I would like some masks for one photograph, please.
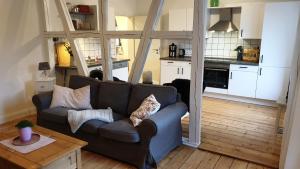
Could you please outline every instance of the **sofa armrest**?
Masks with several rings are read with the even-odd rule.
[[[138,130],[141,137],[142,141],[150,141],[151,138],[161,131],[165,131],[172,130],[172,128],[168,129],[168,128],[173,125],[169,125],[173,123],[178,123],[183,115],[188,111],[188,109],[185,103],[181,102],[176,103],[168,106],[162,109],[148,119],[143,120],[143,122],[138,126]]]
[[[39,112],[45,109],[49,108],[52,100],[52,93],[54,92],[44,92],[46,93],[41,93],[33,96],[32,99],[33,104],[36,106],[37,112]]]

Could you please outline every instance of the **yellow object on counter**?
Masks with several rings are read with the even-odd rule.
[[[243,56],[243,61],[253,62],[258,63],[259,59],[259,49],[244,49]]]
[[[65,46],[65,43],[59,43],[55,45],[58,59],[58,65],[63,67],[67,67],[71,66],[71,58],[70,54]]]

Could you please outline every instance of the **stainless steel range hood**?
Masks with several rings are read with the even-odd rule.
[[[220,20],[215,24],[208,29],[210,31],[222,31],[229,32],[238,31],[238,29],[234,24],[232,21],[232,10],[231,8],[227,9],[229,8],[225,9],[224,8],[223,12],[220,12]],[[226,14],[227,12],[227,16]]]

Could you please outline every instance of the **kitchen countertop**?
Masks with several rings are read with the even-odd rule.
[[[224,58],[217,58],[205,57],[205,62],[208,63],[221,63],[234,64],[249,65],[258,66],[258,63],[249,62],[243,61],[237,61],[236,59]],[[191,61],[191,57],[174,57],[176,58],[170,57],[163,57],[165,58],[161,58],[159,59],[164,60],[181,61],[189,61],[187,62]]]
[[[113,63],[127,62],[131,59],[126,58],[112,58]],[[98,61],[100,62],[96,62],[87,64],[88,68],[100,66],[102,65],[101,61],[103,60]],[[74,66],[65,67],[57,65],[54,67],[62,69],[78,69],[76,68],[78,67]]]
[[[113,63],[127,62],[131,59],[126,58],[112,58]],[[101,59],[98,63],[94,63],[88,64],[89,69],[91,67],[101,66],[102,65],[101,61],[102,61]]]

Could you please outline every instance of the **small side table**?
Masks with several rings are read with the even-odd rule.
[[[39,93],[44,92],[53,91],[54,86],[56,83],[56,78],[54,77],[44,77],[46,78],[41,78],[37,79],[35,83],[36,83],[36,92]]]

